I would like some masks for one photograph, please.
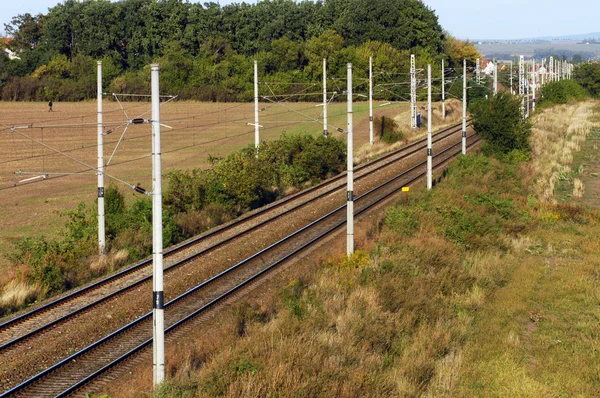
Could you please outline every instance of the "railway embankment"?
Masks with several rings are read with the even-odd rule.
[[[600,212],[597,206],[597,160],[590,154],[597,150],[600,108],[595,101],[549,108],[534,116],[530,156],[500,156],[470,155],[451,165],[444,181],[431,191],[413,189],[379,218],[368,220],[355,255],[335,254],[334,244],[305,267],[294,269],[291,281],[275,282],[244,304],[233,305],[230,311],[214,321],[219,327],[200,331],[170,348],[167,360],[169,380],[157,395],[232,396],[266,396],[275,393],[286,396],[596,396],[600,387],[598,355],[598,276],[600,249],[595,239],[600,231]],[[149,388],[151,367],[141,364],[130,374],[103,389],[113,396],[132,395]]]

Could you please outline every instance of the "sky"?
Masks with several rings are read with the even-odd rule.
[[[443,28],[459,39],[509,39],[591,33],[600,31],[600,2],[596,0],[572,0],[568,2],[561,0],[538,0],[537,2],[520,0],[423,0],[425,4],[435,11]],[[3,0],[0,15],[0,32],[4,33],[4,24],[9,23],[13,16],[28,13],[35,15],[39,13],[46,14],[49,8],[63,2],[58,0]],[[222,6],[240,0],[220,0]],[[246,0],[246,2],[253,3],[257,0]]]

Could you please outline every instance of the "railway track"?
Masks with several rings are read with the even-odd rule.
[[[53,326],[65,319],[76,315],[91,308],[97,304],[115,297],[124,290],[134,288],[138,284],[148,280],[152,262],[151,257],[139,263],[32,310],[0,324],[0,353],[21,341]],[[241,231],[232,233],[231,235],[212,244],[208,244],[204,249],[195,252],[191,256],[204,254],[225,244],[242,234],[266,224],[279,215],[267,215],[275,210],[291,206],[305,206],[331,193],[331,189],[340,189],[346,180],[343,173],[318,185],[252,212],[233,221],[165,251],[164,255],[166,263],[172,257],[183,252],[194,251],[194,247],[223,236],[237,228],[242,227]],[[400,158],[410,156],[426,147],[426,139],[422,139],[356,168],[356,181],[363,179]],[[453,125],[434,134],[434,144],[459,131],[460,125]],[[110,285],[119,287],[119,282],[124,280],[129,281],[126,285],[109,292],[100,290]],[[178,266],[167,266],[166,273],[174,270]],[[314,193],[320,191],[320,193],[311,197]],[[251,221],[256,221],[253,225],[249,225]]]
[[[166,306],[166,323],[169,331],[179,327],[183,321],[211,307],[250,283],[261,275],[338,228],[345,223],[345,212],[341,206],[293,233],[198,285],[181,295],[170,300]],[[97,363],[100,358],[109,365],[114,364],[149,345],[148,332],[151,338],[151,313],[147,313],[88,347],[70,356],[44,371],[0,395],[5,396],[21,392],[28,396],[53,396],[59,394],[58,390],[72,392],[68,387],[79,388],[81,384],[73,382],[73,378],[90,381],[85,376],[98,372]],[[307,191],[313,195],[303,192],[241,218],[208,234],[187,242],[169,251],[169,255],[173,256],[210,237],[237,228],[249,219],[258,221],[207,248],[180,258],[166,269],[171,271],[193,260],[214,246],[221,246],[249,230],[267,223],[280,215],[265,216],[265,212],[284,207],[294,201],[301,201],[292,208],[297,209],[344,187],[345,176],[343,174]],[[399,179],[405,178],[401,185],[409,183],[421,177],[417,170],[423,163],[418,163],[401,174],[357,198],[357,215],[384,199],[378,199],[372,204],[367,202],[375,195],[385,198],[393,194],[398,188]],[[366,177],[388,164],[411,155],[423,149],[425,141],[418,141],[357,169],[357,179]],[[3,344],[0,352],[25,341],[36,333],[42,333],[62,320],[56,319],[47,326],[42,326],[39,331],[33,330]],[[459,142],[436,154],[437,168],[446,162]],[[453,126],[436,134],[436,141],[441,142],[461,130],[459,126]],[[148,266],[149,260],[121,272],[117,277],[122,278]],[[89,310],[103,300],[99,299],[67,314],[65,319],[74,317],[77,313]],[[101,286],[111,283],[112,276],[79,291],[93,292]],[[148,280],[150,276],[144,276],[121,290],[129,290]],[[100,347],[122,347],[118,352],[99,353]],[[25,314],[14,319],[26,325]],[[85,356],[94,358],[87,366],[84,360]],[[47,390],[49,384],[59,388],[52,391]],[[35,309],[34,314],[50,310]],[[67,379],[55,372],[70,375]],[[117,338],[122,339],[119,343],[113,343]],[[272,264],[266,269],[263,264]],[[7,326],[10,322],[5,322],[2,327]],[[50,305],[58,305],[57,300]]]

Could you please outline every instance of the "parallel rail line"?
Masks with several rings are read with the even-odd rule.
[[[178,319],[171,319],[165,331],[167,336],[173,332],[249,285],[268,272],[284,263],[328,235],[334,233],[345,224],[345,204],[344,204],[295,232],[213,277],[165,304],[165,313],[180,312]],[[47,396],[64,397],[74,394],[92,381],[104,375],[116,366],[151,346],[152,342],[152,311],[147,314],[60,362],[1,395],[3,397],[13,394],[32,396]],[[285,251],[282,256],[244,277],[231,278],[234,283],[204,302],[198,309],[196,303],[198,295],[212,285],[241,270],[253,261],[278,248],[307,231],[314,231],[307,241],[303,242],[291,251]],[[405,185],[423,178],[426,161],[423,161],[355,199],[363,205],[354,214],[359,215],[389,199]],[[458,142],[433,157],[439,158],[433,169],[441,168],[451,159],[461,153]],[[478,143],[480,138],[471,136],[470,147]],[[385,188],[389,188],[378,197],[372,196]],[[177,308],[177,306],[186,307],[188,311]],[[98,366],[99,359],[105,362]],[[325,224],[324,228],[314,229]]]
[[[144,348],[152,341],[143,337],[147,332],[149,320],[150,312],[86,348],[0,395],[1,398],[25,390],[29,393],[46,395],[48,390],[32,390],[30,386],[46,378],[53,372],[77,361],[77,368],[68,372],[74,376],[90,369],[82,365],[82,358],[94,350],[95,364],[98,358],[111,359],[102,369],[106,370]],[[242,271],[253,275],[239,276],[236,279],[242,282],[204,304],[200,309],[190,312],[191,308],[184,305],[183,313],[169,321],[168,331],[178,328],[184,321],[213,306],[258,278],[265,273],[338,228],[346,221],[327,221],[331,225],[323,232],[310,239],[299,247],[286,250],[287,255],[271,263],[269,267],[251,271]],[[213,277],[167,303],[165,307],[172,313],[181,311],[173,309],[181,302],[189,302],[191,296],[205,290],[228,275],[237,273],[254,260],[290,242],[293,238],[340,214],[345,207],[344,205],[248,258]],[[226,225],[174,248],[166,252],[172,255],[205,239],[232,228],[243,222],[253,219],[269,210],[280,207],[294,199],[305,196],[319,188],[334,184],[344,178],[346,174],[341,174],[304,192],[299,193]],[[375,172],[380,164],[396,157],[400,159],[407,157],[422,149],[425,140],[420,140],[358,168],[365,171],[359,178],[363,178]],[[34,314],[54,308],[63,300],[72,300],[77,292],[80,295],[106,284],[117,278],[122,277],[150,264],[152,260],[147,260],[49,304],[50,308],[41,307],[31,312]],[[62,321],[90,308],[97,304],[100,300],[80,308],[65,316],[0,346],[0,352],[35,334],[47,329]],[[115,345],[133,348],[128,352],[115,358],[109,354],[98,355],[98,349],[119,336],[125,334],[132,336],[127,343],[120,343]],[[417,170],[425,162],[421,162],[389,181],[358,197],[356,201],[361,203],[370,195],[382,189],[402,177]],[[68,395],[85,383],[89,382],[91,376],[80,375],[81,381],[72,384],[72,379],[65,384],[72,385],[63,392]],[[440,141],[454,134],[461,127],[455,125],[436,133],[436,141]],[[461,144],[459,142],[438,153],[434,158],[443,158],[435,167],[439,167],[457,154],[444,158],[453,148]],[[213,247],[187,257],[166,269],[172,270],[194,259]],[[122,291],[128,290],[148,280],[152,276],[148,276],[106,297],[107,300]],[[372,203],[357,211],[357,216],[397,191],[397,188]],[[288,211],[296,210],[342,186],[338,186],[309,200]],[[23,322],[28,314],[24,314],[1,325],[0,329],[10,327],[11,322]],[[271,221],[272,217],[244,231],[255,229]],[[236,238],[237,234],[212,246],[217,247]],[[422,177],[421,173],[403,184],[414,181]],[[191,300],[196,308],[198,298]],[[97,377],[99,369],[90,372]],[[146,327],[139,326],[146,321]],[[63,396],[61,392],[58,396]]]
[[[5,350],[24,340],[55,326],[67,319],[77,315],[92,308],[98,304],[113,298],[149,280],[150,276],[141,277],[137,281],[89,303],[85,304],[74,310],[70,310],[64,315],[42,325],[38,325],[37,317],[60,306],[66,306],[72,301],[91,293],[104,286],[124,278],[129,275],[149,267],[153,260],[149,258],[134,265],[48,303],[0,324],[0,353]],[[296,200],[308,196],[321,189],[342,182],[345,177],[345,172],[322,183],[276,202],[201,235],[165,251],[164,256],[166,258],[199,244],[209,238],[213,238],[245,223]],[[360,166],[356,168],[356,181],[362,179],[376,172],[380,167],[388,165],[395,161],[408,157],[423,149],[426,143],[426,139],[421,139],[402,148],[384,155],[373,161]],[[233,240],[243,233],[249,232],[263,226],[280,215],[275,215],[246,229],[242,232],[222,240],[206,249],[187,257],[188,262]],[[1,336],[10,328],[15,328],[24,323],[37,325],[33,328],[27,328],[16,337],[8,339]],[[457,132],[461,125],[454,125],[437,132],[434,136],[434,144]],[[304,206],[331,193],[333,189],[340,189],[336,187],[330,190],[323,192],[298,205],[294,209]],[[184,263],[179,263],[165,268],[165,272],[170,272]]]

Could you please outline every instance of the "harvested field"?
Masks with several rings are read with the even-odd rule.
[[[92,168],[97,165],[97,106],[95,101],[75,103],[54,103],[54,112],[49,112],[46,103],[0,103],[0,226],[0,252],[4,254],[11,249],[10,241],[35,234],[54,236],[64,221],[59,212],[73,208],[80,202],[92,205],[96,198],[97,178]],[[253,103],[206,103],[173,101],[161,105],[161,122],[174,128],[161,128],[161,140],[163,173],[173,169],[201,168],[209,166],[209,156],[223,156],[254,142],[254,127],[246,124],[254,121]],[[106,173],[130,184],[137,184],[151,191],[151,128],[148,124],[130,125],[122,137],[125,120],[139,117],[150,118],[150,102],[125,102],[122,109],[117,101],[104,100],[105,132],[115,130],[105,137],[104,157],[107,164]],[[314,103],[288,103],[282,104],[260,103],[261,140],[272,140],[284,133],[309,132],[315,134],[322,133],[321,108]],[[360,102],[355,105],[355,147],[357,151],[368,142],[368,103]],[[395,117],[402,130],[409,130],[409,105],[405,103],[380,107],[381,103],[375,103],[375,116]],[[335,136],[342,136],[334,127],[346,128],[346,103],[336,103],[329,107],[329,132]],[[38,179],[28,182],[20,182],[36,175],[17,175],[16,171],[49,173],[46,180]],[[9,270],[0,280],[0,287],[13,277]],[[442,126],[442,119],[434,117],[434,129]],[[4,269],[9,262],[1,255],[0,264]],[[126,194],[132,199],[136,194],[132,189]],[[106,177],[106,185],[116,180]],[[421,135],[426,132],[422,129],[415,134]],[[22,127],[11,131],[13,126]]]

